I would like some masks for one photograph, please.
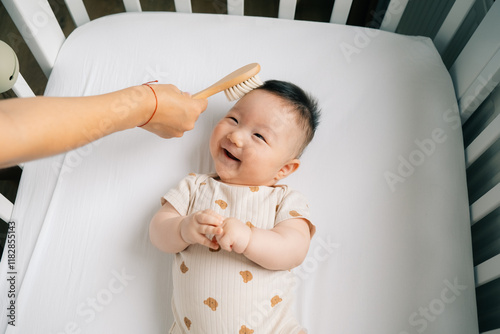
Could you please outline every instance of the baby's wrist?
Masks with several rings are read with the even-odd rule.
[[[243,252],[241,253],[245,256],[247,256],[247,255],[251,241],[252,241],[253,231],[253,229],[256,227],[250,226],[247,224],[245,224],[249,232],[248,233],[248,241],[246,246]]]
[[[184,225],[188,223],[187,221],[187,217],[185,217],[181,219],[178,226],[178,235],[180,239],[180,241],[187,245],[190,245],[190,243],[186,241],[184,237],[183,236],[183,231]]]

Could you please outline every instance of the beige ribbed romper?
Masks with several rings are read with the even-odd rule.
[[[246,334],[276,334],[281,333],[292,334],[304,330],[292,316],[293,287],[296,282],[292,272],[268,270],[249,260],[243,255],[222,250],[215,251],[195,243],[176,255],[173,266],[173,294],[172,303],[174,323],[169,333]],[[162,203],[168,200],[182,216],[209,208],[226,217],[234,217],[251,226],[271,230],[277,223],[290,218],[304,218],[309,222],[309,209],[304,196],[286,186],[262,187],[250,187],[229,185],[218,181],[209,175],[190,174],[175,188],[170,190],[162,199]],[[310,225],[312,234],[315,226]]]

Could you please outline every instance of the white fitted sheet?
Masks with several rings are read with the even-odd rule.
[[[45,95],[76,96],[104,93],[156,79],[193,93],[208,86],[236,68],[255,61],[262,65],[261,78],[292,81],[317,96],[324,113],[316,137],[302,157],[302,167],[285,182],[309,196],[312,215],[317,231],[305,262],[297,270],[297,317],[311,333],[378,333],[382,334],[445,333],[478,333],[462,138],[451,80],[430,40],[335,24],[217,15],[166,13],[125,13],[97,19],[76,29],[62,46],[48,84]],[[220,94],[209,99],[209,105],[194,129],[179,139],[163,140],[139,128],[114,134],[67,154],[26,164],[13,215],[17,231],[17,279],[16,327],[8,326],[5,310],[0,316],[7,333],[166,333],[172,321],[170,308],[171,286],[170,270],[171,256],[157,251],[148,240],[148,221],[160,206],[160,197],[188,172],[212,172],[207,142],[212,127],[232,105]],[[1,280],[1,305],[4,311],[8,304],[6,280]],[[2,260],[2,278],[10,271]],[[386,179],[389,171],[395,183],[391,186]]]

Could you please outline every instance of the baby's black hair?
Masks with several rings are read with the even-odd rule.
[[[269,80],[264,82],[264,84],[256,89],[258,89],[266,91],[276,95],[284,100],[292,106],[293,110],[297,112],[299,124],[305,131],[305,139],[298,153],[298,158],[313,138],[318,125],[321,113],[316,99],[296,85],[289,82],[277,80]]]

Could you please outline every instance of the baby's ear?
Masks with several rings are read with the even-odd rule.
[[[282,179],[288,176],[294,172],[299,168],[300,164],[300,160],[298,159],[292,159],[281,167],[281,168],[278,172],[275,178],[276,180],[277,181]]]

